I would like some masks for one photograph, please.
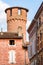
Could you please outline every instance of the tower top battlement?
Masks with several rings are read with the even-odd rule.
[[[26,10],[27,12],[30,11],[26,8],[20,7],[15,6],[17,7],[11,7],[6,9],[5,11],[7,14],[7,10],[13,9],[15,8],[18,9],[16,8]]]
[[[18,19],[27,20],[27,15],[28,9],[21,7],[9,7],[11,8],[7,8],[5,11],[7,14],[7,20],[14,18],[12,19]]]

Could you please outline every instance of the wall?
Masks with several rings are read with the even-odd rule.
[[[15,44],[17,44],[13,46],[9,45],[9,40],[11,39],[0,39],[0,65],[12,65],[12,64],[9,63],[9,51],[14,50],[16,53],[15,57],[16,55],[15,59],[16,57],[15,61],[16,59],[16,63],[14,64],[13,65],[24,65],[25,63],[25,53],[23,52],[25,52],[23,48],[22,47],[22,38],[21,40],[17,39],[13,39],[15,40]],[[28,64],[29,62],[27,52],[26,53],[26,61],[27,59],[26,63]]]

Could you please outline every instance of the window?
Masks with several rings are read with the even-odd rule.
[[[38,31],[39,24],[39,20],[37,23],[37,29]]]
[[[37,22],[37,30],[41,25],[41,19],[40,16]]]
[[[40,30],[40,42],[42,39],[42,34]]]
[[[16,55],[15,57],[16,53],[14,50],[10,50],[12,51],[9,51],[9,63],[14,64],[12,63],[16,63],[16,59],[15,61]]]
[[[18,35],[21,36],[22,36],[22,27],[20,25],[18,28]]]
[[[12,16],[12,8],[10,11],[10,16]]]
[[[34,37],[34,40],[32,42],[32,55],[33,57],[36,53],[36,41]]]
[[[29,60],[32,56],[32,45],[28,45],[28,52]]]
[[[39,18],[39,26],[41,26],[41,18]]]
[[[11,43],[8,44],[12,45],[16,45],[15,44],[14,40],[10,40],[9,42]]]
[[[18,28],[18,31],[21,31],[22,29],[22,27],[20,25]]]
[[[21,10],[19,8],[18,10],[18,15],[22,14],[21,13]]]

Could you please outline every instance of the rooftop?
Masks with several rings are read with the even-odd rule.
[[[22,36],[18,36],[18,34],[16,33],[4,32],[0,32],[0,39],[22,39]]]

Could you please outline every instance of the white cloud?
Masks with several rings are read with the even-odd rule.
[[[0,19],[3,18],[5,18],[5,9],[10,6],[2,1],[0,1]]]
[[[30,25],[31,21],[27,21],[26,25],[26,29],[28,29],[29,25]]]
[[[9,7],[9,5],[4,2],[0,0],[0,30],[3,26],[3,29],[7,27],[5,27],[6,25],[5,26],[6,18],[5,9]],[[2,25],[2,23],[3,23],[3,24]]]
[[[26,26],[26,30],[27,30],[31,22],[32,21],[27,21]],[[29,41],[29,35],[26,31],[26,40]]]

